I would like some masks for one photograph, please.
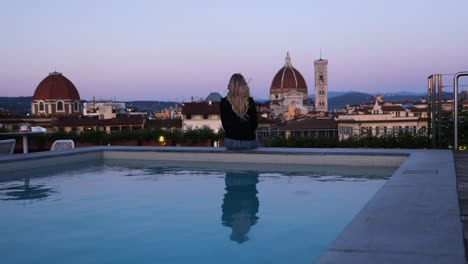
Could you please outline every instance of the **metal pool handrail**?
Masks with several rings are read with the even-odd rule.
[[[454,149],[458,149],[458,81],[459,77],[466,76],[468,76],[468,71],[464,71],[466,72],[459,72],[455,74],[454,79]]]

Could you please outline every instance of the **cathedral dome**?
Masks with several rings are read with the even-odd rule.
[[[49,74],[45,79],[40,82],[35,91],[32,100],[80,100],[79,94],[76,88],[72,82],[60,73],[54,72]]]
[[[300,72],[292,66],[290,57],[288,52],[286,59],[285,67],[282,67],[274,77],[271,85],[270,92],[272,94],[282,93],[286,93],[293,90],[307,94],[307,86],[305,80]]]

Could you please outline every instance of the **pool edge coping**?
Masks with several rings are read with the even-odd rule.
[[[368,155],[372,156],[376,155],[391,156],[410,156],[409,151],[413,151],[415,150],[395,149],[343,149],[326,149],[304,148],[260,148],[252,150],[237,151],[227,150],[224,148],[200,147],[169,147],[115,146],[92,146],[72,149],[63,151],[48,151],[19,154],[0,156],[0,164],[8,162],[29,160],[47,158],[53,157],[68,156],[86,153],[102,151],[130,151],[153,152],[192,152],[215,153],[231,153],[254,154],[267,154],[310,155]]]

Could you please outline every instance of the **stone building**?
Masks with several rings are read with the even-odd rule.
[[[315,73],[315,111],[326,112],[328,111],[328,72],[327,68],[328,64],[328,60],[325,60],[321,58],[314,61]]]
[[[410,103],[396,102],[384,102],[381,95],[377,94],[376,99],[373,103],[350,106],[346,106],[346,114],[341,114],[337,116],[335,120],[338,125],[338,132],[341,140],[354,135],[359,136],[366,134],[377,136],[388,134],[393,134],[401,132],[409,132],[414,134],[427,131],[427,104],[419,102]]]
[[[78,132],[96,130],[94,131],[101,131],[140,130],[144,127],[145,117],[145,113],[131,112],[125,107],[125,103],[109,101],[110,102],[97,102],[93,101],[82,104],[79,93],[73,83],[61,73],[57,72],[51,72],[45,79],[40,82],[35,91],[32,99],[31,108],[31,112],[35,119],[29,119],[24,123],[29,125],[38,124],[50,130],[55,130],[74,131]],[[36,120],[34,123],[28,120]]]
[[[52,120],[52,125],[56,130],[60,129],[67,132],[76,131],[74,132],[93,131],[104,131],[108,132],[126,130],[141,130],[144,128],[146,119],[144,115],[119,114],[116,117],[108,119],[101,119],[97,116],[66,116],[54,117]]]
[[[216,132],[222,127],[220,115],[220,102],[215,102],[210,101],[208,102],[191,102],[182,104],[182,131],[193,129],[209,128]]]
[[[31,108],[31,112],[33,116],[48,116],[71,115],[76,115],[81,113],[81,107],[80,96],[76,88],[73,83],[59,72],[53,72],[40,82],[35,91],[32,99]]]
[[[288,105],[299,106],[303,106],[310,111],[313,110],[313,106],[309,105],[307,86],[305,80],[300,72],[292,66],[291,59],[288,52],[285,60],[285,64],[277,73],[273,78],[270,90],[270,109],[274,117],[277,117],[281,114],[288,111]]]

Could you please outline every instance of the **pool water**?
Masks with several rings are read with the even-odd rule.
[[[151,166],[136,168],[103,163],[93,163],[47,173],[37,171],[15,180],[0,182],[0,253],[1,263],[243,263],[312,263],[340,233],[353,217],[385,182],[387,177],[373,177],[366,168],[366,177],[348,177],[340,175],[329,175],[323,176],[304,173],[259,172],[251,171],[215,171],[198,169]]]

